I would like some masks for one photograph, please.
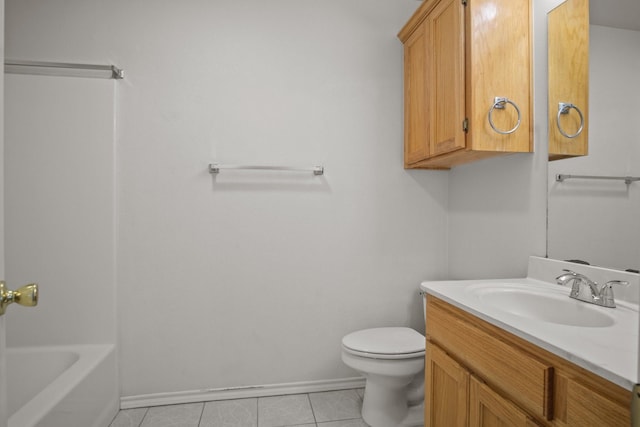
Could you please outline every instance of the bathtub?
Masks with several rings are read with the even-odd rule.
[[[68,346],[7,348],[7,364],[8,370],[7,387],[8,391],[9,427],[107,427],[118,411],[119,404],[115,349],[113,345],[76,345]]]

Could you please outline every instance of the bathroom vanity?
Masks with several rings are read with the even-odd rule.
[[[427,343],[425,373],[425,426],[480,426],[499,425],[499,421],[510,426],[630,426],[631,389],[637,378],[637,355],[636,342],[638,319],[637,301],[618,300],[616,308],[611,309],[569,299],[569,289],[529,276],[525,279],[425,282],[421,286],[427,297],[426,322]],[[563,263],[549,261],[553,271]],[[638,286],[636,274],[631,283],[632,288]],[[545,263],[543,259],[532,258],[533,263]]]

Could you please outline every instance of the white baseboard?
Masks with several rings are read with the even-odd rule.
[[[132,396],[125,396],[120,399],[120,409],[125,409],[176,404],[246,398],[296,394],[339,390],[359,388],[363,388],[366,380],[362,377],[353,377],[351,378],[278,384],[213,389],[160,393]]]

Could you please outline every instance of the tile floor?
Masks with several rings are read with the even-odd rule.
[[[336,391],[291,395],[205,402],[121,410],[109,427],[368,427],[361,418],[363,389]]]

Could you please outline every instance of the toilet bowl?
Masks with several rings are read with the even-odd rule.
[[[362,374],[366,380],[362,411],[363,420],[372,427],[414,427],[423,425],[424,374],[425,336],[412,329],[404,327],[385,327],[356,331],[345,336],[342,340],[342,359],[345,364]]]

